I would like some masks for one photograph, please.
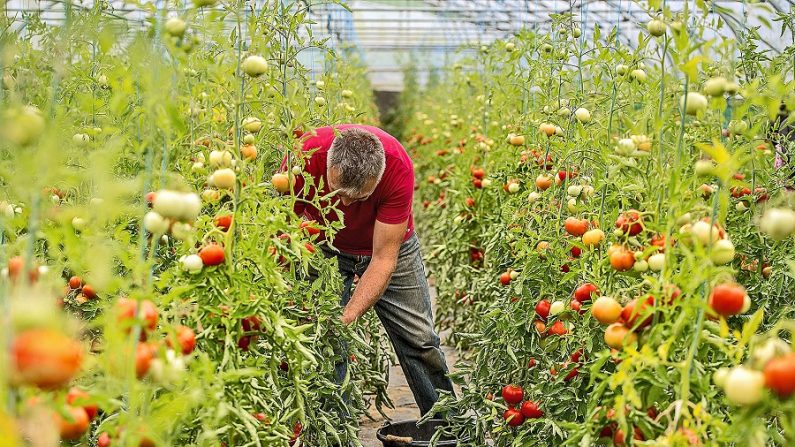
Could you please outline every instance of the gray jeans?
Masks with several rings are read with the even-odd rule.
[[[440,339],[434,329],[430,293],[420,249],[418,237],[414,234],[401,245],[396,268],[384,293],[375,305],[374,309],[391,341],[411,391],[422,414],[426,414],[438,399],[437,389],[453,392],[452,382],[447,375],[448,371],[444,354],[440,348]],[[371,257],[335,252],[323,246],[326,257],[337,256],[339,268],[345,282],[341,302],[344,307],[350,299],[355,275],[362,276],[369,265]],[[337,378],[341,381],[347,373],[348,365],[348,356],[343,351],[341,362],[336,365]]]

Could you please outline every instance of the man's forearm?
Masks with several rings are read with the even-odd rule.
[[[376,303],[386,289],[392,274],[396,266],[396,260],[392,261],[385,259],[373,259],[359,281],[353,295],[345,308],[342,318],[343,323],[348,324],[354,321],[360,317]]]

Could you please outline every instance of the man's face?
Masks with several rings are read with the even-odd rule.
[[[366,183],[363,192],[352,194],[349,192],[342,190],[339,185],[339,169],[336,167],[329,167],[327,173],[327,179],[329,187],[332,191],[337,191],[336,195],[345,206],[348,206],[353,203],[366,200],[372,195],[377,185],[377,180],[374,178],[369,179]]]

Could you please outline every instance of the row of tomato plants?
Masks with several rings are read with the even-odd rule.
[[[334,261],[324,258],[314,244],[321,226],[295,217],[288,175],[271,176],[288,154],[293,177],[303,175],[298,149],[303,129],[334,122],[375,122],[375,110],[366,77],[354,54],[340,54],[311,36],[307,5],[273,1],[264,3],[197,1],[192,4],[141,3],[146,26],[120,19],[113,7],[100,1],[90,8],[65,2],[65,23],[52,26],[33,13],[22,20],[0,17],[0,133],[0,240],[4,278],[0,292],[5,317],[0,342],[10,353],[0,357],[0,437],[3,445],[180,445],[358,445],[357,421],[370,404],[391,405],[385,393],[388,352],[372,318],[348,329],[339,324],[341,283]],[[338,340],[347,341],[351,374],[337,384],[333,365],[342,359]],[[319,75],[298,61],[308,60],[324,67]]]
[[[704,31],[714,27],[708,8],[674,12],[649,8],[649,20],[635,48],[620,43],[615,32],[584,37],[572,15],[554,16],[552,35],[527,31],[482,48],[477,56],[450,67],[444,78],[407,107],[418,176],[418,225],[438,292],[437,322],[466,353],[455,377],[463,388],[460,397],[446,396],[437,407],[455,420],[451,430],[468,445],[744,445],[790,445],[795,437],[792,425],[795,358],[789,342],[793,309],[791,258],[793,221],[790,168],[775,161],[777,143],[784,152],[792,146],[783,129],[795,104],[791,91],[792,57],[760,51],[751,32],[741,33],[742,48],[731,38],[704,39]]]

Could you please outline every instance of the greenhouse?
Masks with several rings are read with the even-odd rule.
[[[0,0],[0,303],[4,316],[0,338],[0,447],[107,446],[294,447],[795,446],[795,150],[795,1],[784,0]]]

